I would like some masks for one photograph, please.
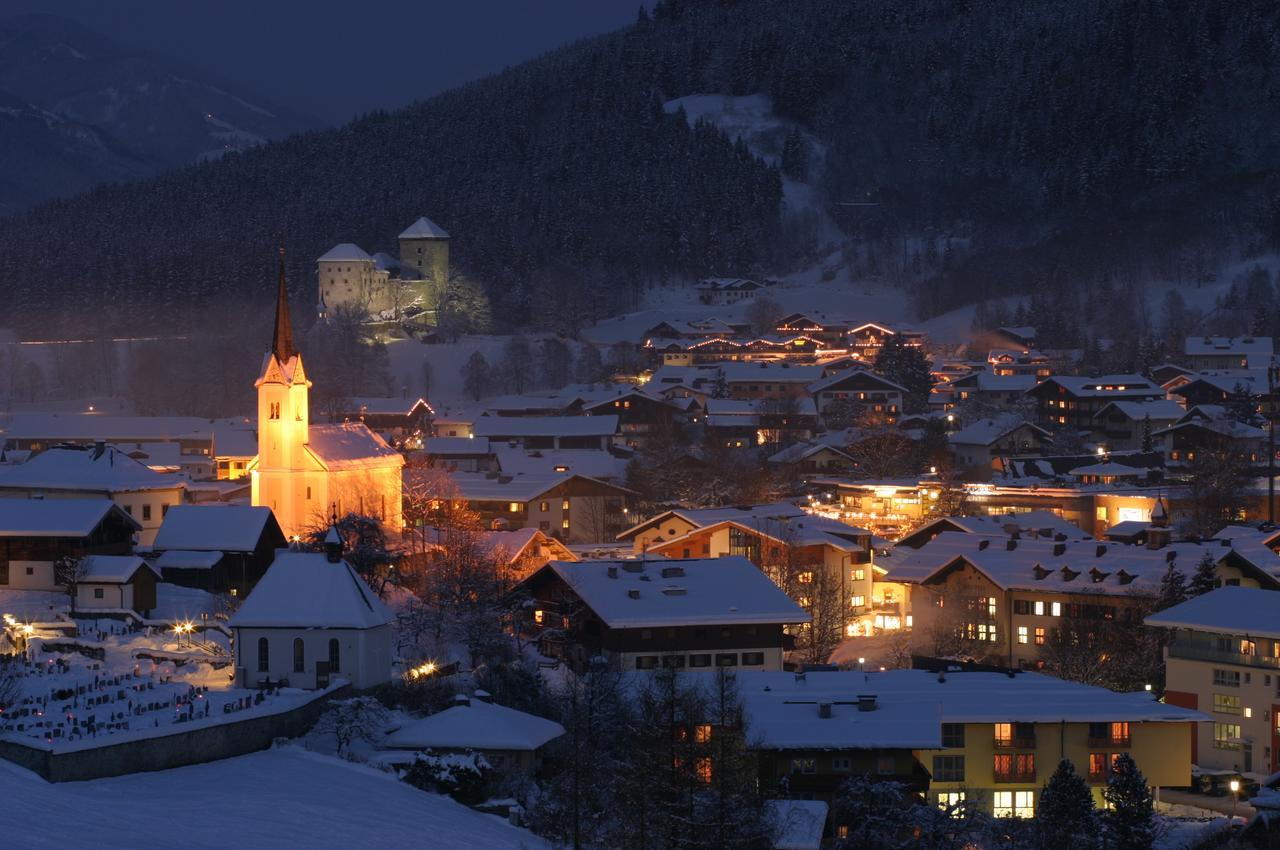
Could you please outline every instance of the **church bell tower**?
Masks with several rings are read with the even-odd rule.
[[[311,498],[306,449],[309,425],[308,391],[312,384],[306,377],[301,354],[295,345],[289,312],[284,267],[284,248],[280,247],[279,276],[274,332],[270,351],[265,354],[257,382],[258,459],[252,478],[252,504],[270,507],[287,536],[293,537],[306,529]]]

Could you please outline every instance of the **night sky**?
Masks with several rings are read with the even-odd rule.
[[[75,19],[119,42],[177,57],[194,69],[211,71],[214,77],[335,124],[367,110],[400,106],[529,58],[571,41],[615,29],[633,21],[642,0],[267,0],[222,0],[200,3],[175,0],[1,0],[0,15],[43,12]]]

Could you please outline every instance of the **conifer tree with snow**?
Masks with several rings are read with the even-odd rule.
[[[1103,795],[1110,808],[1103,816],[1108,846],[1130,850],[1151,850],[1155,836],[1155,821],[1152,795],[1146,779],[1129,753],[1122,753],[1116,760]]]
[[[461,369],[464,390],[473,400],[478,401],[490,391],[493,378],[491,368],[483,353],[478,350],[472,353]]]
[[[1161,581],[1160,589],[1154,610],[1162,611],[1181,603],[1188,598],[1188,593],[1186,577],[1174,561],[1170,563]]]
[[[1153,451],[1154,447],[1151,418],[1149,414],[1145,414],[1142,423],[1141,446],[1141,450],[1145,453]]]
[[[1092,850],[1099,847],[1097,815],[1091,791],[1070,760],[1063,759],[1042,791],[1036,811],[1035,827],[1036,847],[1042,850]]]
[[[930,360],[919,348],[907,345],[899,334],[893,334],[886,338],[875,360],[875,370],[907,390],[904,402],[907,412],[918,412],[927,408],[928,395],[933,385]]]
[[[1216,575],[1215,562],[1211,554],[1206,552],[1202,557],[1190,579],[1187,589],[1188,596],[1193,597],[1205,594],[1215,589],[1216,585]]]

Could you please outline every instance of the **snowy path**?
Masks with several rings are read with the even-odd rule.
[[[192,767],[77,783],[51,784],[7,762],[0,761],[0,831],[5,846],[31,850],[91,847],[109,850],[150,846],[171,846],[196,850],[236,848],[305,847],[310,850],[423,847],[452,848],[547,848],[540,839],[493,816],[477,813],[445,797],[424,793],[376,770],[290,747]]]

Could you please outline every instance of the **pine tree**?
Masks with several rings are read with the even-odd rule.
[[[476,350],[469,358],[461,369],[464,390],[477,402],[489,391],[492,381],[491,367],[481,351]]]
[[[927,408],[929,393],[934,384],[929,359],[918,347],[906,345],[900,334],[892,334],[886,338],[875,360],[875,370],[907,390],[904,402],[907,412],[917,412]]]
[[[1037,846],[1043,850],[1088,850],[1099,846],[1097,816],[1091,791],[1070,760],[1063,759],[1042,791],[1036,811],[1035,830]]]
[[[798,127],[793,127],[786,137],[784,143],[780,162],[782,173],[793,180],[802,181],[807,178],[809,165],[809,148]]]
[[[1206,552],[1199,562],[1187,586],[1187,593],[1189,597],[1199,596],[1214,590],[1216,586],[1216,564],[1211,554]]]
[[[1141,448],[1142,452],[1146,453],[1154,451],[1154,443],[1152,433],[1152,424],[1150,414],[1145,414],[1142,423]]]
[[[1177,567],[1176,562],[1170,562],[1169,566],[1161,581],[1160,591],[1156,602],[1155,611],[1162,611],[1181,603],[1188,598],[1188,593],[1185,574]]]
[[[1110,846],[1127,850],[1151,850],[1154,841],[1155,825],[1152,794],[1146,780],[1129,753],[1122,753],[1112,766],[1112,773],[1102,795],[1111,808],[1103,816],[1108,841]]]

